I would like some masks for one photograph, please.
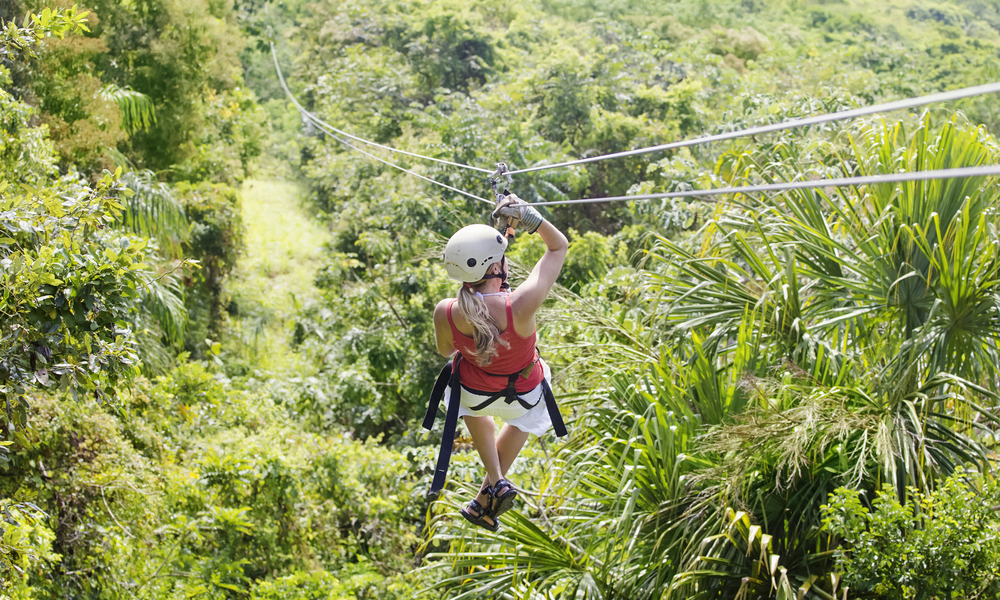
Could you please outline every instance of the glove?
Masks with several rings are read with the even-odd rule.
[[[497,207],[493,213],[494,218],[506,217],[514,219],[522,224],[523,229],[528,233],[534,233],[540,226],[544,219],[536,209],[523,201],[513,194],[509,194]]]
[[[498,203],[491,216],[498,231],[505,233],[510,229],[516,228],[520,221],[519,217],[510,215],[504,216],[500,216],[500,210],[520,201],[516,195],[512,194],[508,194]]]

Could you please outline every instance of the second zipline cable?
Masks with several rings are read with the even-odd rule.
[[[327,124],[300,105],[288,87],[280,68],[273,42],[271,42],[270,46],[278,78],[283,90],[302,116],[342,144],[382,163],[406,173],[468,197],[491,205],[495,204],[486,199],[443,183],[400,166],[377,156],[355,146],[340,137],[334,132],[338,132],[351,138],[389,150],[435,161],[468,168],[479,171],[491,173],[490,171],[476,167],[468,166],[414,154],[367,141],[345,133]]]
[[[680,148],[756,135],[841,120],[845,120],[882,112],[888,112],[987,94],[1000,92],[1000,82],[987,84],[876,105],[773,124],[674,142],[655,146],[546,165],[541,165],[510,171],[512,175],[572,166],[611,159],[639,155],[659,151]]]
[[[777,192],[791,190],[830,187],[842,187],[858,185],[868,185],[983,176],[993,176],[1000,175],[1000,165],[988,165],[984,166],[907,172],[903,173],[887,174],[790,182],[698,190],[681,191],[665,193],[581,199],[560,201],[547,201],[532,203],[533,206],[581,204],[611,202],[709,196],[732,194],[745,194],[761,192]]]

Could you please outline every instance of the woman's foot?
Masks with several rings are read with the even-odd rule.
[[[489,505],[493,516],[498,517],[512,508],[517,495],[517,491],[511,483],[501,477],[488,493],[492,498],[492,503]]]
[[[492,515],[492,511],[489,508],[489,495],[485,501],[480,503],[480,497],[475,498],[459,512],[466,520],[473,524],[494,532],[499,529],[499,519]]]

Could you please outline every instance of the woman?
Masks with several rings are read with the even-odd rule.
[[[558,276],[566,256],[568,241],[560,231],[541,217],[537,210],[511,195],[493,215],[514,218],[526,233],[538,233],[546,246],[546,251],[523,284],[511,292],[507,284],[506,239],[494,229],[484,225],[473,225],[462,229],[449,240],[444,259],[449,276],[462,282],[456,298],[443,299],[435,308],[434,319],[437,348],[446,358],[459,353],[457,372],[461,385],[461,403],[458,414],[463,417],[487,472],[480,493],[460,513],[470,522],[495,532],[500,525],[499,516],[511,508],[517,493],[512,485],[503,478],[523,446],[529,434],[542,435],[552,426],[550,411],[558,415],[549,390],[550,369],[540,358],[536,349],[535,315]],[[506,422],[496,437],[494,417],[501,417]],[[444,393],[446,405],[451,401],[450,388]]]

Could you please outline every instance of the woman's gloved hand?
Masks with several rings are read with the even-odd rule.
[[[524,231],[528,233],[534,233],[544,220],[540,214],[536,209],[513,194],[508,194],[500,203],[493,212],[493,218],[498,219],[501,217],[507,217],[520,222]],[[516,223],[511,223],[511,227],[516,226]]]
[[[507,232],[508,228],[515,229],[520,221],[520,217],[508,215],[504,216],[500,214],[501,209],[506,208],[520,201],[516,195],[512,194],[507,194],[497,205],[492,214],[492,217],[497,229],[502,232]]]

